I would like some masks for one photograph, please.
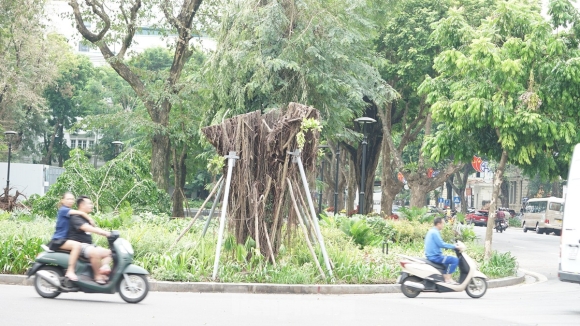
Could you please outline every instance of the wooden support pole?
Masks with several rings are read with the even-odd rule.
[[[205,206],[211,197],[212,197],[223,178],[223,175],[219,180],[214,187],[211,192],[203,203],[201,207],[197,213],[193,218],[192,220],[186,228],[179,236],[170,247],[167,251],[171,251],[171,250],[184,235],[190,230],[194,223],[205,207]]]
[[[287,177],[287,182],[289,190],[289,193],[291,197],[293,204],[300,226],[302,230],[308,247],[315,263],[321,275],[325,280],[326,276],[319,262],[310,240],[309,237],[308,232],[305,226],[303,221],[299,210],[298,205],[294,196],[293,189],[290,181]]]

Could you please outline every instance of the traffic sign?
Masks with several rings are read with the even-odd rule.
[[[459,196],[455,196],[453,199],[454,203],[458,204],[462,201],[460,201],[460,197]]]
[[[450,200],[449,199],[445,199],[445,206],[449,206],[450,204]]]
[[[438,200],[439,203],[444,203],[444,198],[440,197]]]

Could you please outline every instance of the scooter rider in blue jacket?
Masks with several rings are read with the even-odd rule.
[[[457,268],[459,260],[453,256],[444,256],[442,252],[442,248],[449,249],[455,249],[458,247],[444,242],[440,234],[440,230],[444,228],[444,223],[443,219],[438,217],[434,219],[434,227],[429,230],[425,238],[425,254],[427,259],[432,262],[442,264],[446,267],[446,274],[443,274],[445,282],[451,284],[455,283],[451,276]]]

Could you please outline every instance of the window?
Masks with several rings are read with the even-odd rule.
[[[549,210],[556,211],[560,212],[562,208],[562,204],[560,203],[555,202],[551,202],[549,205]]]
[[[528,202],[526,208],[526,213],[545,213],[546,211],[547,205],[547,201],[536,201],[532,202]]]
[[[95,141],[91,140],[89,142],[89,147],[90,149],[94,148],[94,142]]]
[[[88,45],[83,43],[84,42],[80,42],[79,44],[79,48],[78,51],[81,52],[89,52],[90,49]]]
[[[76,140],[73,139],[72,138],[70,147],[71,149],[76,147]]]
[[[509,204],[514,204],[516,203],[516,199],[517,183],[514,181],[510,181],[509,184]]]
[[[87,142],[85,141],[87,140],[78,140],[78,148],[85,149],[86,149]]]

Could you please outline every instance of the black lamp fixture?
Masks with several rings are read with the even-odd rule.
[[[121,147],[123,146],[123,142],[119,141],[113,141],[112,143],[115,147],[115,157],[119,155],[121,151]]]
[[[366,165],[366,161],[368,140],[366,132],[366,124],[376,123],[376,120],[369,117],[362,117],[354,120],[354,121],[362,124],[363,138],[362,142],[363,150],[362,156],[361,177],[361,183],[359,193],[359,204],[358,210],[359,214],[364,214],[364,205],[365,187]]]

